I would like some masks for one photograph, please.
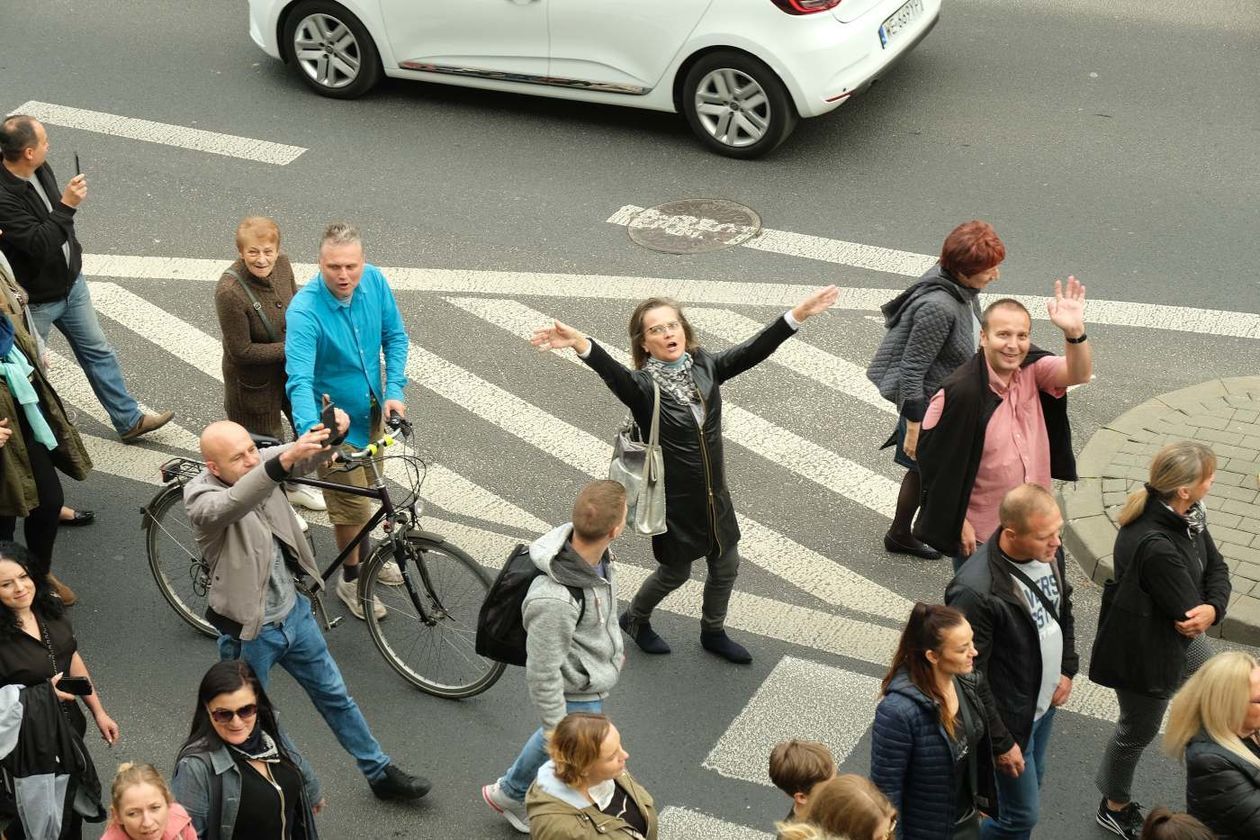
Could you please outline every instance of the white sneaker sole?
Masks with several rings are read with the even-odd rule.
[[[362,621],[366,621],[365,613],[361,610],[359,601],[357,597],[348,597],[342,593],[340,587],[337,587],[336,593],[338,597],[354,617]],[[377,620],[384,620],[387,615],[387,609],[377,601],[374,605]]]
[[[482,788],[482,793],[483,799],[489,807],[501,816],[517,831],[524,834],[530,834],[530,829],[528,823],[523,821],[516,815],[510,811],[501,807],[493,801],[490,794],[490,790],[493,786],[489,785]]]

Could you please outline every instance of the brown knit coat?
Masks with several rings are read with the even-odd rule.
[[[223,343],[222,367],[225,387],[225,411],[227,418],[242,425],[251,432],[280,437],[282,430],[281,409],[287,409],[284,342],[286,326],[285,312],[296,290],[292,267],[287,255],[280,254],[269,278],[261,281],[249,272],[242,259],[237,259],[231,266],[248,284],[262,306],[262,312],[255,312],[248,297],[235,278],[225,272],[216,286],[215,302]],[[278,339],[273,343],[260,319],[260,315],[268,319]]]

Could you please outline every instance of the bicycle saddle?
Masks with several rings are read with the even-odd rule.
[[[250,432],[250,438],[258,449],[262,449],[274,446],[281,445],[282,441],[277,438],[270,436],[257,434]]]

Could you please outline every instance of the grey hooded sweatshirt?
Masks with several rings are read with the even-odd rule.
[[[523,624],[527,632],[526,680],[531,699],[539,710],[544,730],[554,728],[566,714],[566,700],[604,700],[617,682],[624,659],[623,639],[617,621],[614,573],[610,554],[605,553],[608,579],[601,578],[595,569],[573,550],[570,541],[573,525],[565,523],[539,538],[530,547],[530,557],[543,574],[533,581],[522,605]],[[585,611],[579,623],[580,605],[567,589],[570,585],[584,589]]]

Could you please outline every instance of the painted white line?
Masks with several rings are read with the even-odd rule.
[[[503,297],[547,297],[638,301],[651,296],[666,295],[694,305],[740,306],[753,305],[788,309],[817,288],[813,285],[689,280],[602,275],[381,267],[394,290],[466,295],[481,294]],[[1086,313],[1087,323],[1260,339],[1260,313],[1104,300],[1089,300]],[[203,259],[87,254],[84,258],[84,272],[90,277],[195,280],[215,283],[231,259]],[[835,309],[875,313],[901,290],[893,288],[842,288]],[[1044,297],[1014,296],[1026,303],[1034,319],[1048,321]],[[294,264],[295,275],[310,278],[317,272],[314,264]],[[987,303],[998,296],[982,296]]]
[[[772,840],[773,835],[678,806],[668,806],[659,813],[658,833],[661,840]]]
[[[791,738],[814,740],[827,744],[838,764],[842,764],[870,728],[879,698],[880,678],[788,656],[779,661],[703,762],[703,766],[725,776],[768,786],[772,785],[767,772],[768,757],[775,744]]]
[[[810,344],[802,333],[794,340],[784,343],[769,360],[826,386],[839,393],[854,397],[884,413],[897,416],[896,408],[882,397],[866,376],[865,368]],[[733,343],[741,341],[761,328],[761,323],[727,309],[714,309],[703,307],[687,307],[687,318],[698,329]]]
[[[775,253],[811,259],[906,276],[918,277],[936,262],[935,257],[904,251],[785,231],[763,228],[760,234],[741,243],[745,247]],[[694,237],[709,233],[713,227],[712,221],[689,216],[671,216],[667,214],[639,215],[645,209],[635,205],[624,205],[605,221],[611,225],[664,228],[674,235]]]
[[[902,621],[909,612],[910,601],[745,516],[738,516],[744,537],[739,550],[749,560],[826,602]],[[882,515],[891,517],[897,490],[893,482],[729,403],[724,403],[727,438],[777,462],[833,492],[856,501]],[[499,392],[513,400],[519,399],[486,382],[476,390],[490,389],[482,399],[493,415],[479,409],[477,413],[496,423],[495,416],[503,416],[513,427],[504,429],[594,476],[606,475],[612,446],[549,415],[525,420],[501,403]],[[479,298],[448,298],[449,302],[524,340],[537,325],[548,323],[548,316],[517,302]],[[624,351],[602,344],[622,365],[630,362]],[[572,353],[562,353],[558,356],[586,368]],[[541,411],[520,400],[519,411]],[[459,397],[466,400],[467,395],[461,387]]]
[[[28,101],[11,112],[30,115],[44,123],[237,158],[278,165],[287,165],[308,150],[301,147],[170,124],[36,101]]]

